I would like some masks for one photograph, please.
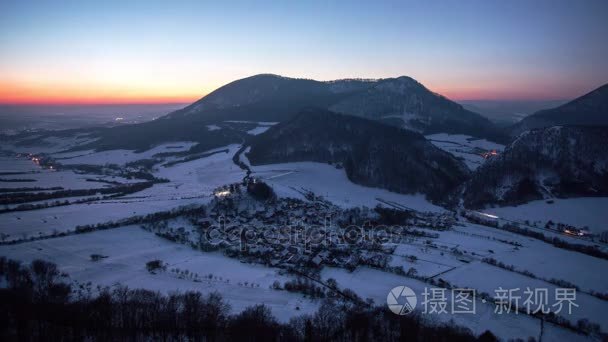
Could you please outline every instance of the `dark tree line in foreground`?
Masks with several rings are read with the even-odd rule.
[[[63,283],[56,264],[37,260],[26,266],[0,256],[0,340],[8,341],[16,340],[181,340],[310,341],[366,341],[370,340],[395,341],[495,341],[494,336],[489,331],[477,338],[468,330],[452,326],[426,326],[419,316],[398,316],[380,307],[372,307],[331,300],[324,301],[316,313],[293,318],[289,323],[279,323],[266,305],[251,306],[238,314],[230,314],[230,307],[218,293],[203,295],[197,292],[175,293],[164,295],[153,291],[120,287],[101,289],[99,294],[93,296],[85,292],[74,291],[70,285]]]

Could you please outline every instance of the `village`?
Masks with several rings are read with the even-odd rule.
[[[368,266],[403,274],[416,272],[416,270],[405,270],[400,266],[395,268],[388,265],[397,244],[424,238],[428,243],[438,236],[428,230],[449,230],[455,222],[451,213],[440,214],[401,210],[379,206],[373,209],[364,207],[360,208],[343,209],[309,192],[304,200],[289,198],[278,198],[268,189],[266,184],[253,178],[243,182],[220,187],[215,192],[215,198],[200,210],[199,214],[190,215],[187,221],[176,220],[148,223],[144,228],[172,241],[184,243],[205,251],[222,250],[225,255],[248,262],[286,269],[303,269],[318,270],[323,266],[332,266],[353,270],[359,266]],[[424,226],[425,230],[412,228]]]

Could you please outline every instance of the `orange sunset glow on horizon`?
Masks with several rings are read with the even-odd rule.
[[[191,103],[203,97],[231,80],[208,87],[197,88],[192,86],[188,88],[168,87],[152,87],[145,85],[138,87],[87,84],[24,84],[4,82],[0,80],[0,104],[7,104],[138,104]],[[542,99],[546,100],[561,99],[569,99],[573,93],[577,96],[585,93],[588,89],[583,85],[578,88],[557,89],[549,88],[533,92],[518,90],[515,86],[511,89],[498,89],[475,87],[449,87],[422,82],[431,90],[442,95],[454,100],[501,100],[510,99],[531,100]],[[245,74],[242,78],[250,76]]]
[[[142,89],[123,87],[118,87],[87,85],[60,85],[56,86],[46,85],[31,85],[11,84],[4,82],[0,82],[0,103],[7,104],[151,104],[174,103],[189,103],[195,101],[207,94],[209,90],[175,89]]]
[[[76,2],[62,6],[51,2],[38,2],[34,7],[26,1],[0,2],[0,103],[25,104],[40,103],[189,103],[232,81],[263,73],[323,81],[347,78],[383,78],[410,76],[431,90],[454,100],[529,100],[572,99],[608,82],[608,47],[604,42],[607,31],[601,1],[590,5],[575,2],[545,7],[523,3],[497,2],[400,2],[392,5],[365,3],[353,7],[348,16],[337,3],[234,4],[227,6],[206,2],[175,5],[163,2],[127,2],[113,7],[111,2]],[[560,13],[568,13],[573,22],[564,22]]]

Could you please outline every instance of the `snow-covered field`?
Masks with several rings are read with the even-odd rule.
[[[131,226],[11,245],[0,246],[0,255],[28,262],[37,258],[53,261],[76,282],[111,286],[118,283],[136,288],[144,288],[166,292],[177,290],[219,291],[236,312],[252,304],[265,303],[280,320],[315,311],[319,303],[293,293],[268,288],[276,280],[283,282],[291,278],[277,273],[277,269],[241,262],[218,253],[201,252],[184,245],[168,241],[138,227]],[[434,280],[443,279],[462,287],[471,287],[491,294],[500,287],[556,287],[543,279],[563,280],[580,287],[578,312],[570,320],[586,318],[608,330],[608,322],[601,316],[608,308],[608,302],[582,292],[608,292],[607,261],[580,253],[557,248],[544,242],[498,229],[472,224],[460,217],[458,224],[447,232],[421,227],[415,228],[438,237],[412,237],[397,245],[388,265],[401,266],[406,271],[414,267],[417,276]],[[184,205],[208,203],[217,187],[242,180],[246,173],[231,160],[241,146],[233,144],[210,151],[207,157],[167,164],[159,162],[149,171],[156,177],[170,180],[139,192],[110,200],[18,212],[0,213],[0,231],[6,241],[46,236],[59,232],[73,231],[76,226],[101,223],[168,210]],[[419,211],[444,213],[448,210],[431,203],[421,195],[408,195],[393,193],[383,189],[360,186],[349,181],[344,170],[331,165],[311,162],[251,166],[252,173],[271,185],[279,196],[301,198],[310,191],[344,208],[361,206],[374,207],[382,202],[392,203]],[[539,200],[521,206],[486,209],[486,212],[514,221],[552,221],[587,227],[596,234],[608,229],[608,216],[601,210],[608,207],[608,198],[581,198],[564,200],[556,199],[552,205]],[[477,314],[429,315],[429,319],[446,324],[451,320],[479,334],[489,329],[503,339],[539,337],[541,321],[526,315],[494,315],[494,306],[477,299]],[[388,292],[395,286],[406,285],[420,295],[429,284],[424,281],[360,266],[352,273],[344,269],[324,267],[321,272],[322,279],[335,278],[341,288],[350,288],[363,298],[372,298],[379,306],[385,303]],[[98,188],[109,184],[86,181],[87,178],[121,182],[134,181],[115,177],[44,170],[25,158],[1,157],[0,172],[26,172],[1,178],[34,178],[35,182],[4,182],[0,187],[48,187],[61,186],[67,189]],[[164,154],[187,151],[195,144],[191,142],[177,142],[161,145],[141,153],[125,150],[104,151],[50,152],[61,164],[119,165]],[[428,137],[437,146],[465,159],[471,169],[478,167],[485,160],[478,153],[490,150],[502,151],[503,146],[461,135],[436,134]],[[543,340],[585,340],[582,336],[546,322]],[[533,273],[537,279],[484,263],[481,259],[490,257],[515,267],[515,271]],[[167,270],[153,274],[146,270],[145,263],[158,258],[169,265]],[[186,279],[171,271],[175,268],[198,274],[200,280]],[[275,123],[256,123],[248,134],[259,134]],[[96,262],[90,261],[90,254],[100,254],[108,257]],[[591,246],[595,241],[571,239]],[[75,142],[55,143],[61,148]],[[239,158],[249,166],[244,152]],[[164,161],[178,161],[171,156]],[[550,236],[562,233],[543,232]]]
[[[466,135],[458,134],[454,135],[445,133],[439,133],[425,136],[433,145],[452,154],[456,157],[462,159],[471,170],[474,170],[484,163],[485,159],[481,154],[488,151],[495,151],[499,153],[503,151],[505,146],[483,139],[476,138]]]
[[[258,126],[246,132],[251,135],[258,135],[263,133],[269,129],[271,127],[269,126]]]
[[[87,136],[87,134],[78,135],[69,137],[59,137],[53,136],[47,137],[39,141],[35,144],[16,144],[4,143],[1,149],[9,150],[18,153],[56,153],[95,141],[96,140]],[[31,142],[35,141],[36,136],[30,136]]]
[[[491,232],[485,235],[477,234],[477,232],[468,234],[458,227],[453,230],[439,232],[439,237],[435,243],[441,248],[446,249],[453,249],[461,251],[466,254],[481,257],[491,256],[496,253],[513,251],[514,246],[500,240]],[[472,225],[472,227],[477,227],[476,225]],[[510,241],[508,238],[506,241]]]
[[[496,252],[492,257],[509,265],[513,265],[520,271],[527,270],[540,277],[548,279],[554,278],[566,280],[584,289],[602,292],[608,292],[608,284],[605,273],[608,261],[580,253],[558,248],[542,241],[495,229],[477,225],[470,225],[469,227],[457,228],[457,230],[485,236],[490,236],[520,243],[521,247],[502,252]],[[581,271],[581,265],[584,265],[584,271]]]
[[[278,124],[278,122],[262,121],[257,121],[237,120],[227,120],[223,122],[232,123],[237,123],[256,124],[262,126],[270,126]]]
[[[0,176],[1,180],[11,180],[18,179],[29,180],[25,182],[0,181],[0,188],[8,189],[25,188],[43,188],[60,187],[64,189],[83,189],[112,187],[113,185],[106,182],[130,183],[140,181],[116,176],[110,176],[94,174],[85,174],[73,172],[72,170],[52,170],[39,168],[29,173],[24,173],[12,175]],[[5,165],[17,161],[21,164],[19,159],[14,159],[5,162],[6,158],[0,162],[0,165]],[[28,160],[27,162],[36,165]],[[20,170],[27,170],[25,167]],[[20,172],[28,172],[26,171],[17,171]]]
[[[451,322],[469,328],[476,334],[480,334],[489,329],[500,338],[505,340],[519,338],[526,340],[531,336],[537,338],[540,333],[540,320],[524,315],[507,314],[499,315],[494,313],[494,306],[476,301],[476,314],[449,314],[451,305],[451,299],[448,303],[448,314],[442,314],[430,313],[423,316],[427,319],[444,324]],[[415,292],[418,298],[418,304],[415,310],[422,311],[422,294],[426,288],[433,288],[429,284],[413,279],[368,268],[359,268],[351,273],[343,269],[335,268],[324,268],[321,274],[323,279],[334,278],[341,287],[350,288],[363,298],[372,298],[376,304],[385,304],[388,293],[396,286],[407,286]],[[578,335],[561,328],[554,327],[559,331],[554,332],[564,341],[572,341],[585,340],[584,336]],[[447,299],[451,298],[448,290]]]
[[[278,274],[276,269],[244,263],[225,257],[218,253],[206,253],[164,240],[138,227],[129,226],[115,229],[33,242],[12,246],[0,246],[0,255],[28,262],[37,259],[47,260],[56,263],[62,272],[69,273],[70,279],[82,283],[90,282],[94,285],[109,286],[120,284],[135,288],[143,288],[163,292],[196,290],[203,293],[218,292],[230,303],[234,312],[239,312],[248,306],[262,303],[270,307],[276,317],[285,322],[291,317],[315,311],[318,304],[309,300],[298,294],[270,289],[270,285],[276,280],[282,283],[290,278]],[[167,264],[167,270],[152,274],[146,270],[146,262],[157,259]],[[189,279],[181,279],[171,270],[172,268],[199,274],[200,282]],[[91,261],[90,254],[98,254],[108,257],[98,261]],[[212,279],[207,278],[211,273]]]
[[[423,195],[407,195],[394,193],[384,189],[366,187],[352,183],[347,177],[344,169],[337,169],[331,165],[313,162],[290,163],[252,166],[253,175],[262,178],[270,184],[280,196],[299,197],[303,196],[297,191],[311,191],[342,207],[352,207],[361,206],[374,207],[380,203],[377,198],[387,201],[395,202],[418,211],[426,211],[441,212],[445,210],[427,201]]]
[[[443,252],[425,247],[422,243],[420,245],[408,244],[400,244],[395,251],[389,264],[391,266],[402,266],[406,272],[412,268],[415,269],[417,275],[430,278],[439,275],[456,267],[461,263]],[[415,255],[415,259],[411,258]]]
[[[575,301],[578,306],[570,315],[563,312],[562,316],[575,324],[579,320],[585,318],[600,325],[604,331],[608,328],[608,321],[602,318],[602,312],[608,309],[608,301],[591,296],[588,292],[608,293],[605,271],[608,264],[606,260],[575,252],[557,248],[547,243],[498,229],[467,223],[451,230],[439,232],[439,238],[433,239],[431,245],[423,243],[423,239],[415,239],[397,246],[390,265],[403,265],[406,272],[410,266],[415,268],[419,276],[445,280],[458,287],[472,288],[495,297],[495,289],[519,289],[522,303],[525,298],[523,292],[528,286],[532,289],[548,289],[550,295],[549,304],[555,304],[554,295],[556,287],[569,287],[568,285],[557,286],[547,281],[552,279],[568,282],[580,287]],[[515,272],[482,262],[482,258],[492,258],[514,268]],[[516,273],[524,271],[530,272],[534,277]],[[367,293],[365,289],[361,289],[360,295]],[[369,279],[379,279],[370,275]],[[416,257],[412,262],[411,255]]]
[[[140,153],[130,150],[113,150],[96,152],[90,150],[61,153],[57,153],[52,155],[59,164],[69,165],[85,164],[90,165],[98,165],[113,164],[122,165],[139,160],[151,158],[160,153],[173,153],[187,151],[197,143],[191,142],[176,142],[174,143],[168,143],[160,145]]]
[[[170,183],[159,183],[150,188],[125,197],[108,200],[21,212],[0,213],[0,232],[8,235],[7,241],[33,236],[44,236],[58,232],[71,231],[77,226],[118,220],[138,215],[144,215],[160,211],[164,211],[184,205],[205,203],[211,198],[212,190],[222,185],[240,181],[244,175],[244,171],[234,164],[231,158],[239,147],[238,145],[231,145],[218,150],[228,148],[229,152],[221,152],[205,158],[201,158],[167,167],[159,166],[154,176],[170,179]],[[42,170],[41,173],[22,175],[28,178],[41,177],[41,181],[33,183],[1,183],[5,185],[28,184],[37,184],[34,186],[62,186],[73,189],[102,187],[107,184],[85,181],[86,178],[100,178],[115,181],[128,181],[119,177],[104,177],[96,175],[79,175],[69,171],[54,171]],[[34,164],[28,160],[28,164]]]
[[[521,300],[518,305],[522,306],[525,299],[524,290],[528,288],[533,289],[548,289],[549,296],[548,305],[552,306],[552,311],[557,309],[554,305],[557,303],[555,297],[555,289],[559,287],[539,279],[535,279],[483,263],[477,262],[472,263],[454,270],[442,275],[442,278],[459,287],[472,288],[494,295],[496,289],[518,289],[517,296],[521,296]],[[603,330],[608,329],[608,320],[604,319],[604,314],[608,309],[608,301],[602,300],[583,293],[577,292],[575,303],[579,307],[573,307],[569,314],[567,308],[561,311],[559,315],[575,323],[581,319],[586,318],[600,324]]]
[[[41,168],[34,163],[30,160],[24,157],[20,158],[3,156],[0,156],[0,172],[5,173],[32,173],[40,171]],[[19,175],[5,175],[1,178],[26,178]]]
[[[397,245],[390,264],[392,266],[402,266],[406,272],[411,268],[415,269],[417,275],[428,278],[432,278],[440,276],[473,261],[492,254],[496,251],[511,251],[515,247],[495,240],[469,235],[465,235],[450,231],[439,232],[439,237],[432,240],[433,245],[425,244],[426,238],[415,238],[408,242]]]
[[[241,145],[233,144],[207,152],[219,152],[209,156],[169,166],[159,166],[154,169],[153,175],[160,178],[170,179],[170,183],[165,183],[157,184],[153,187],[137,193],[136,196],[142,196],[152,199],[207,197],[211,195],[213,190],[222,185],[238,182],[242,180],[245,175],[244,171],[232,161],[232,158]]]
[[[547,200],[538,200],[517,206],[509,207],[490,208],[483,211],[506,219],[523,222],[528,219],[531,222],[536,221],[540,221],[543,225],[550,220],[556,223],[564,223],[580,228],[588,227],[591,232],[597,234],[608,230],[608,197],[590,197],[587,198],[552,199],[550,204]]]
[[[109,177],[101,175],[91,174],[79,174],[69,170],[65,170],[57,171],[43,168],[24,156],[20,157],[6,157],[0,157],[0,172],[7,173],[1,176],[0,188],[32,188],[36,187],[40,188],[61,187],[68,189],[76,189],[99,188],[109,185],[96,182],[87,181],[87,179],[99,179],[124,183],[130,182],[129,180],[119,177]],[[27,181],[11,182],[10,180],[29,180]]]
[[[57,233],[73,231],[76,226],[108,222],[161,211],[167,211],[184,205],[205,203],[208,199],[194,198],[193,199],[169,200],[147,200],[143,199],[100,201],[83,204],[76,204],[29,211],[19,211],[0,214],[0,232],[7,235],[6,241],[8,241],[30,237],[48,236]]]

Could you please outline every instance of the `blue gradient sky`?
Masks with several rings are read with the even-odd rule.
[[[412,76],[433,90],[455,99],[550,99],[573,98],[608,82],[608,0],[537,1],[349,1],[216,1],[10,1],[0,0],[0,102],[164,102],[193,100],[232,80],[260,73],[270,73],[323,80],[352,77],[378,78],[405,75]]]

